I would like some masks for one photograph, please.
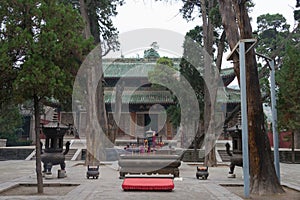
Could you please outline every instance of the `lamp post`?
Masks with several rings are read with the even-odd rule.
[[[246,77],[246,70],[245,57],[246,53],[250,51],[255,45],[258,41],[255,39],[241,39],[236,45],[231,52],[227,58],[227,60],[232,60],[232,55],[238,53],[239,57],[240,69],[240,81],[241,99],[241,103],[242,125],[242,144],[243,164],[244,186],[244,194],[245,198],[249,198],[250,189],[250,185],[249,178],[250,178],[249,171],[249,163],[248,142],[248,125],[247,110]],[[249,48],[248,49],[244,48],[246,43],[251,44]]]
[[[272,126],[273,138],[274,158],[274,163],[276,174],[279,182],[280,184],[280,173],[279,154],[279,141],[278,137],[277,118],[276,100],[275,93],[276,95],[275,86],[275,71],[274,60],[271,58],[261,54],[257,53],[256,54],[256,55],[265,59],[269,66],[270,70],[270,83],[271,89],[270,87],[271,93],[271,100],[272,120]]]

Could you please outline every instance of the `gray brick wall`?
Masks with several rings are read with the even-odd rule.
[[[1,148],[0,151],[0,159],[1,161],[6,160],[24,160],[31,154],[34,149],[24,148],[25,149],[19,148]]]

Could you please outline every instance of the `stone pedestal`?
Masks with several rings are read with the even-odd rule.
[[[0,139],[0,147],[6,147],[6,145],[7,139]]]
[[[65,170],[61,170],[59,169],[58,171],[57,178],[65,178],[66,174],[65,175],[66,171]]]

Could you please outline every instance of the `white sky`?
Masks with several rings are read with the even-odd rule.
[[[122,6],[118,6],[118,16],[114,19],[114,23],[120,32],[120,33],[136,29],[143,28],[161,28],[168,29],[179,32],[185,34],[189,30],[195,26],[201,23],[201,19],[199,17],[192,22],[186,22],[182,17],[182,15],[178,12],[182,5],[181,1],[172,0],[172,3],[160,2],[155,2],[155,0],[125,0],[126,3]],[[256,22],[256,17],[262,14],[270,13],[271,14],[280,13],[287,19],[289,24],[293,25],[294,21],[293,16],[293,10],[296,4],[296,0],[252,0],[256,4],[255,6],[250,14],[253,18],[253,26]]]
[[[169,48],[171,47],[165,47],[161,44],[170,39],[165,36],[161,38],[157,37],[152,37],[151,33],[152,29],[162,29],[174,32],[170,34],[177,38],[176,39],[172,38],[169,43],[177,43],[178,47],[181,48],[183,42],[183,38],[186,32],[193,28],[197,25],[201,25],[201,18],[196,18],[193,22],[188,22],[182,18],[182,16],[179,10],[182,5],[181,1],[172,1],[172,3],[161,2],[157,2],[154,0],[126,0],[125,4],[117,9],[118,10],[118,14],[114,20],[114,24],[118,29],[120,33],[122,54],[126,57],[137,57],[137,53],[141,58],[143,55],[143,50],[148,48],[152,42],[157,41],[160,46],[160,50]],[[296,0],[254,0],[255,6],[252,13],[249,14],[253,18],[252,25],[254,31],[256,28],[256,17],[262,14],[271,13],[269,14],[281,13],[286,19],[292,28],[294,24],[293,13],[293,9],[296,3]],[[136,39],[143,40],[143,43],[139,43],[129,47],[129,43],[133,43]],[[106,57],[120,57],[121,52],[115,52],[117,53],[110,54]],[[168,52],[160,52],[161,55],[166,55],[171,57]],[[143,28],[153,28],[146,30]],[[176,53],[172,55],[177,57]],[[177,50],[172,51],[177,53]],[[137,30],[141,31],[143,32],[138,32]]]

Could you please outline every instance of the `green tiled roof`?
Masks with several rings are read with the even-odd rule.
[[[153,71],[156,64],[157,63],[140,63],[136,62],[138,63],[103,63],[103,66],[104,76],[108,78],[116,78],[125,76],[128,77],[148,77],[148,73],[149,71]]]
[[[235,74],[234,69],[232,66],[231,68],[227,68],[221,69],[221,73],[220,73],[222,77],[230,76],[234,76]]]
[[[225,94],[223,95],[218,95],[217,101],[221,103],[240,103],[240,90],[233,89],[231,88],[227,88],[226,86],[225,91],[221,92],[218,93],[221,94]],[[223,87],[222,90],[224,89]],[[221,91],[221,88],[220,89]]]
[[[143,77],[147,78],[150,71],[153,71],[156,64],[156,62],[145,59],[125,59],[113,60],[105,59],[103,62],[103,66],[104,76],[107,78],[132,77]],[[174,103],[171,93],[169,91],[157,90],[150,88],[144,90],[140,88],[139,90],[131,94],[130,89],[125,88],[122,98],[122,103],[137,104],[153,104],[157,103],[170,104]],[[240,94],[239,90],[235,90],[230,88],[226,88],[225,92],[221,92],[218,96],[218,102],[226,103],[240,103]],[[226,68],[221,70],[221,76],[229,80],[233,79],[235,74],[233,68]],[[115,98],[112,98],[112,88],[105,88],[105,103],[115,103]],[[175,58],[177,59],[173,59],[173,63],[175,64],[175,67],[179,68],[180,58]]]
[[[123,103],[136,104],[170,104],[174,103],[171,93],[169,91],[155,90],[145,90],[139,91],[141,90],[135,91],[133,94],[131,91],[125,90],[122,95],[122,101]],[[105,96],[105,103],[107,104],[111,103],[115,103],[115,97],[113,97],[112,93],[114,92],[111,90],[105,90],[104,94]]]
[[[112,60],[107,59],[103,61],[103,67],[104,75],[107,79],[108,78],[129,77],[148,77],[148,72],[153,71],[156,64],[156,62],[150,61],[143,59],[136,59]],[[226,68],[221,70],[221,76],[224,77],[230,76],[234,76],[234,72],[233,68]],[[177,58],[172,60],[175,66],[173,67],[178,68],[179,68],[180,60],[181,59]]]

